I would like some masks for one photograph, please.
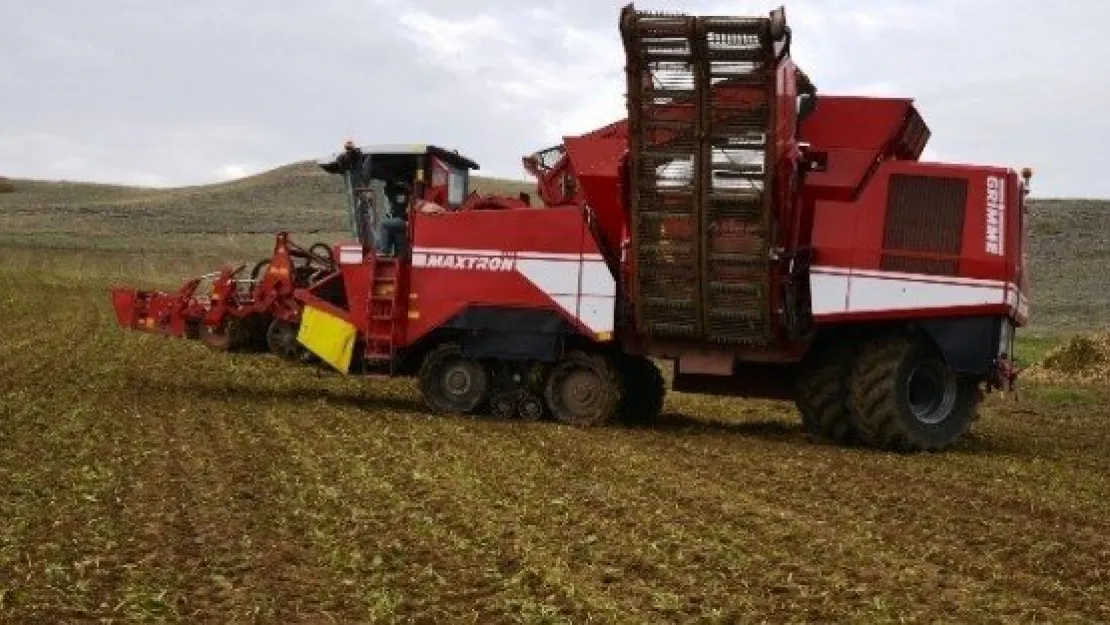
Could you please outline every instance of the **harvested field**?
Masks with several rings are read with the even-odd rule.
[[[806,439],[791,405],[671,395],[663,422],[654,429],[606,428],[582,431],[559,426],[428,416],[406,381],[376,382],[316,373],[265,357],[213,355],[198,345],[116,330],[105,289],[114,282],[173,285],[179,277],[228,257],[237,245],[265,250],[267,237],[228,239],[191,251],[185,231],[159,235],[118,227],[85,237],[56,219],[51,232],[6,229],[0,259],[0,485],[0,622],[546,622],[1032,622],[1110,622],[1110,391],[1101,386],[1030,384],[1017,402],[993,397],[970,437],[948,454],[904,456],[817,444]],[[0,203],[4,217],[15,212],[17,192]],[[1054,348],[1054,340],[1028,344],[1030,354]]]

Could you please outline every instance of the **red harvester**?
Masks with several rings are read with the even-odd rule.
[[[984,391],[1011,387],[1014,332],[1028,315],[1024,214],[1029,174],[1005,168],[920,162],[930,132],[910,99],[820,95],[790,58],[791,35],[782,8],[760,19],[643,13],[628,5],[619,18],[627,68],[628,118],[524,159],[525,168],[536,176],[543,208],[528,208],[528,199],[468,196],[468,174],[477,165],[453,152],[426,146],[348,148],[320,165],[346,180],[355,239],[317,256],[335,265],[289,282],[280,236],[274,262],[248,299],[231,298],[230,271],[220,275],[212,302],[197,300],[192,282],[176,295],[151,295],[124,289],[113,293],[121,325],[181,335],[232,336],[232,321],[252,317],[281,327],[275,351],[303,349],[341,372],[415,376],[427,404],[436,411],[555,419],[573,425],[595,425],[614,419],[649,421],[661,411],[665,385],[653,358],[674,362],[674,388],[680,391],[794,399],[808,431],[823,438],[901,450],[941,450],[968,431]],[[397,255],[375,253],[376,222],[390,210],[405,226]],[[423,212],[429,200],[447,211]]]

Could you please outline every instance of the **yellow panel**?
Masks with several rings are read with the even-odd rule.
[[[353,349],[357,332],[356,327],[344,320],[324,311],[307,305],[303,311],[298,337],[298,341],[314,354],[342,373],[348,373],[353,353]]]

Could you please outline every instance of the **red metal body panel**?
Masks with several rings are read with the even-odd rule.
[[[1016,179],[1014,172],[1000,168],[900,161],[886,161],[881,163],[855,202],[816,201],[812,242],[815,249],[814,265],[879,270],[882,257],[888,184],[893,174],[923,175],[966,179],[970,183],[959,273],[960,277],[1014,281],[1016,265],[1009,252],[1006,256],[988,255],[985,250],[987,181],[989,176],[1000,177],[1012,185]],[[1007,245],[1020,245],[1013,237],[1007,237]],[[1008,211],[1012,220],[1018,211]]]
[[[415,215],[413,222],[413,258],[410,276],[410,309],[403,343],[410,346],[470,306],[542,309],[556,312],[587,336],[596,336],[596,329],[586,325],[575,312],[560,304],[559,298],[577,296],[580,285],[577,277],[563,288],[553,287],[529,275],[524,266],[525,260],[566,264],[549,268],[553,271],[577,271],[587,262],[601,262],[600,251],[578,207],[561,207],[542,210],[512,211],[474,211],[436,215]],[[554,276],[553,283],[566,282]]]
[[[799,140],[809,143],[812,151],[822,153],[828,166],[821,170],[809,172],[806,177],[805,192],[810,198],[846,201],[854,199],[878,163],[885,159],[917,160],[929,137],[929,131],[909,99],[891,98],[877,98],[822,95],[814,112],[799,126]]]
[[[879,163],[854,201],[815,201],[812,234],[815,298],[831,297],[828,288],[817,284],[824,274],[844,281],[845,307],[815,301],[814,308],[821,323],[869,320],[988,315],[1010,316],[1020,324],[1026,321],[1028,292],[1022,268],[1023,216],[1020,179],[1014,171],[996,167],[890,160]],[[883,269],[883,254],[900,251],[885,247],[889,184],[893,175],[902,175],[966,181],[967,193],[958,253],[946,255],[911,253],[918,258],[940,260],[957,258],[955,275],[906,274]],[[1002,231],[997,233],[991,224],[993,206],[1001,207]],[[916,305],[908,307],[899,292],[905,291],[917,298]],[[991,248],[993,236],[1000,236],[1005,244],[1002,250]],[[852,299],[869,303],[853,305]]]
[[[627,150],[627,140],[623,138],[586,138],[565,138],[567,156],[584,195],[597,220],[599,235],[606,251],[612,254],[618,254],[628,217],[624,204],[623,191],[621,184],[621,171]]]
[[[913,100],[904,98],[885,98],[827,95],[822,94],[814,111],[800,126],[799,139],[822,149],[849,148],[881,152],[898,138],[908,117],[913,113]],[[900,158],[912,160],[917,158],[916,154],[904,153],[896,155]]]

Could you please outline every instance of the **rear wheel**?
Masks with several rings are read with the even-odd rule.
[[[252,345],[252,333],[248,319],[228,316],[221,324],[216,327],[201,324],[199,329],[201,341],[211,350],[224,352],[234,352],[247,350]]]
[[[273,353],[285,360],[292,361],[299,361],[304,359],[306,350],[297,341],[298,327],[293,323],[279,319],[275,319],[269,325],[266,336],[267,347]]]
[[[802,363],[795,390],[795,403],[801,415],[804,428],[810,435],[840,443],[846,443],[858,439],[858,434],[852,422],[849,406],[849,383],[856,354],[852,343],[845,340],[814,345]]]
[[[865,442],[881,448],[902,451],[939,451],[945,449],[967,432],[975,418],[982,395],[976,380],[962,379],[953,372],[934,345],[923,337],[904,334],[880,337],[863,346],[854,367],[850,387],[849,403],[853,423]]]
[[[620,376],[608,358],[603,355],[574,351],[569,353],[553,367],[545,388],[545,398],[552,415],[558,422],[581,427],[601,425],[614,417],[618,411],[620,396]]]
[[[489,397],[490,378],[487,368],[479,361],[464,357],[459,346],[453,343],[448,343],[433,350],[425,358],[419,374],[419,386],[425,402],[432,410],[443,413],[462,414],[469,414],[477,412]]]
[[[622,385],[619,411],[621,421],[627,424],[648,425],[656,422],[663,408],[666,390],[664,376],[651,359],[639,356],[629,356],[620,359],[620,368]]]

